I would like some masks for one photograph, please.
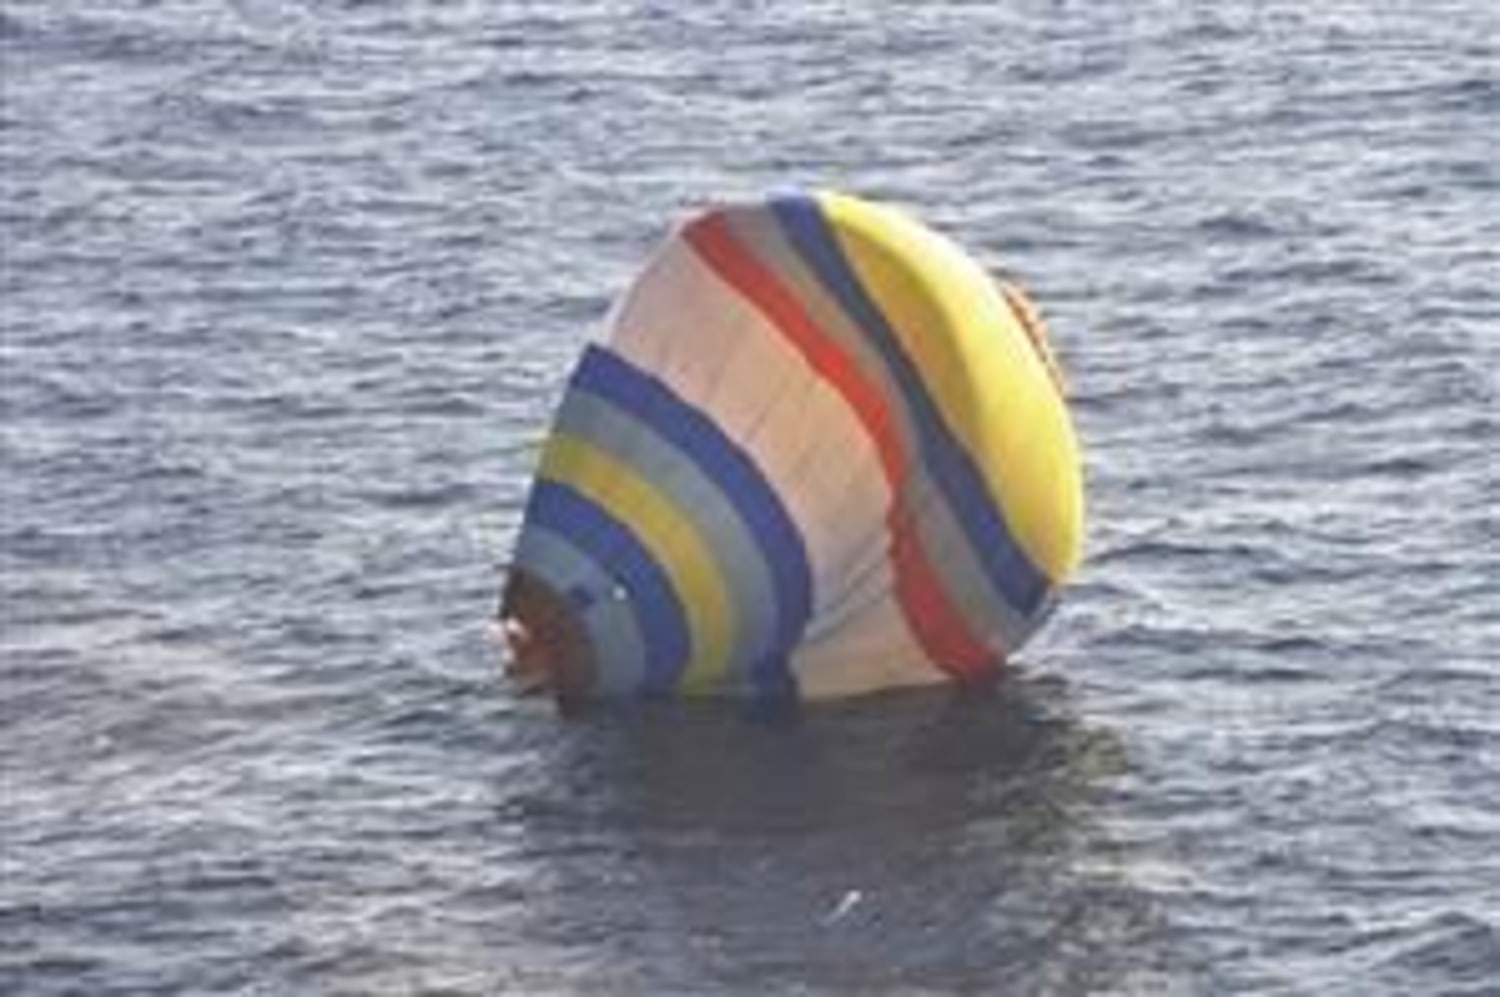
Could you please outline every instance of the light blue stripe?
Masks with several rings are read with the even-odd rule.
[[[618,583],[595,561],[567,538],[533,522],[522,533],[516,555],[517,561],[544,580],[566,599],[589,634],[599,690],[606,693],[630,693],[640,687],[646,673],[646,652],[640,631],[630,607],[617,593]]]
[[[683,608],[666,572],[627,526],[570,486],[543,478],[535,482],[522,530],[538,525],[566,537],[606,571],[623,590],[624,600],[634,615],[645,649],[645,669],[639,691],[649,694],[665,694],[673,691],[690,657],[690,635]],[[597,656],[602,662],[608,659],[609,648],[599,648]]]

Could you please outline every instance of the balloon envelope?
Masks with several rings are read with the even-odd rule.
[[[1038,628],[1078,561],[1084,520],[1080,460],[1057,370],[1036,313],[1018,290],[997,283],[957,245],[895,209],[842,195],[820,194],[715,208],[688,221],[667,238],[616,306],[601,340],[586,347],[565,388],[526,507],[501,608],[517,673],[562,695],[720,693],[760,697],[845,695],[948,678],[969,682],[990,674]]]

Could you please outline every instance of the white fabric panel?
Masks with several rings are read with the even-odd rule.
[[[894,589],[894,572],[890,559],[884,554],[861,561],[855,574],[839,572],[837,590],[831,593],[823,611],[810,622],[806,632],[806,640],[813,641],[832,638],[838,631],[855,625],[873,604],[889,595]]]
[[[837,596],[839,574],[856,555],[851,546],[879,527],[889,495],[874,450],[864,429],[840,395],[821,380],[779,330],[702,262],[688,244],[678,239],[661,251],[620,312],[610,346],[631,362],[651,370],[684,399],[710,413],[722,429],[749,451],[804,533],[814,578],[814,617],[827,599]],[[666,340],[691,344],[691,349],[664,348]]]
[[[808,698],[848,694],[895,686],[926,684],[941,680],[944,674],[928,663],[926,656],[910,634],[901,611],[888,591],[884,596],[867,605],[857,617],[825,638],[804,644],[792,657],[792,669],[798,677],[801,693]]]
[[[819,537],[827,552],[819,564],[822,580],[814,608],[814,620],[843,595],[849,579],[848,571],[873,537],[881,537],[889,493],[875,452],[861,424],[852,418],[841,396],[820,384],[801,406],[787,407],[782,417],[787,433],[796,434],[800,452],[791,473],[800,504],[808,510],[802,522],[806,531]]]
[[[678,236],[658,250],[617,311],[607,335],[610,346],[642,368],[659,376],[675,374],[674,384],[682,385],[684,398],[701,398],[714,378],[702,370],[697,374],[675,368],[692,364],[695,356],[699,367],[716,366],[725,358],[724,342],[738,338],[727,327],[738,324],[721,310],[723,294],[709,282],[692,248]]]

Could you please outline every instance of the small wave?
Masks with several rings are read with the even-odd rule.
[[[469,483],[450,483],[440,485],[412,487],[368,493],[366,497],[373,505],[383,508],[397,510],[432,509],[459,506],[471,500],[475,493],[475,487]]]
[[[1461,911],[1446,911],[1421,923],[1409,932],[1414,937],[1397,952],[1385,960],[1384,967],[1408,971],[1415,977],[1442,979],[1446,988],[1460,983],[1491,984],[1500,977],[1500,931],[1487,919]]]
[[[31,29],[18,17],[10,14],[0,9],[0,42],[16,42],[25,41],[31,33]]]
[[[158,138],[185,138],[191,136],[196,145],[214,136],[240,140],[252,138],[262,140],[283,137],[290,141],[304,142],[308,135],[328,131],[327,125],[305,100],[293,98],[265,98],[253,99],[211,95],[195,91],[175,91],[156,97],[150,110],[159,125]]]
[[[1241,213],[1228,212],[1211,216],[1200,221],[1196,227],[1203,236],[1213,239],[1222,239],[1238,242],[1262,241],[1278,237],[1283,234],[1280,228],[1264,218]]]

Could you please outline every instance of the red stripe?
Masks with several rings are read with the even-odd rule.
[[[829,385],[841,394],[874,442],[893,497],[886,518],[897,600],[916,639],[930,659],[957,679],[980,678],[996,664],[996,655],[974,636],[949,597],[934,567],[923,549],[914,519],[901,496],[908,460],[892,423],[890,410],[878,388],[860,372],[849,354],[811,318],[793,292],[736,240],[724,216],[715,214],[697,220],[686,229],[685,239],[715,273],[761,311]]]

